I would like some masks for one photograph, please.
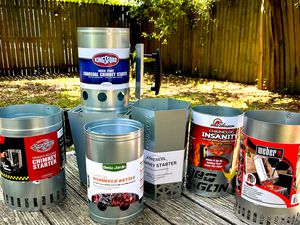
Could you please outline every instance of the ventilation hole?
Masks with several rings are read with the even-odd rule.
[[[274,219],[274,225],[278,225],[279,224],[278,221],[278,217],[277,215]]]
[[[19,198],[17,198],[17,206],[20,207],[21,207],[21,199]]]
[[[42,205],[46,205],[46,197],[44,196],[42,196]]]
[[[291,223],[295,223],[296,221],[296,216],[294,215],[292,219]]]
[[[250,220],[251,213],[249,209],[247,212],[247,219]]]
[[[29,202],[28,198],[25,198],[25,207],[28,208],[29,208]]]
[[[261,214],[259,224],[263,224],[264,222],[264,216],[262,215]]]
[[[125,96],[123,92],[119,92],[118,96],[117,96],[119,101],[123,101],[124,100],[124,96]]]
[[[57,199],[60,199],[60,191],[57,191]]]
[[[11,205],[14,206],[14,199],[11,195],[10,200],[11,198]]]
[[[129,207],[129,205],[125,206],[120,206],[120,210],[122,211],[126,211]]]
[[[37,198],[35,198],[33,199],[34,207],[38,207],[38,205]]]
[[[242,213],[241,212],[241,207],[242,206],[238,205],[238,214]]]
[[[254,213],[253,216],[253,222],[255,222],[256,224],[257,218],[257,213]]]
[[[6,197],[6,203],[8,204],[9,203],[9,199],[7,194],[5,195]]]
[[[85,91],[83,91],[82,94],[83,99],[86,100],[88,99],[88,93]]]
[[[104,93],[99,93],[98,96],[98,100],[101,102],[103,102],[107,100],[107,95]]]
[[[53,194],[50,194],[50,203],[53,203],[54,201]]]
[[[245,217],[245,208],[242,208],[242,216]]]
[[[104,203],[99,202],[97,205],[98,209],[102,211],[105,211],[107,209],[106,205],[102,204]]]
[[[141,203],[143,201],[143,197],[139,199],[139,203]]]

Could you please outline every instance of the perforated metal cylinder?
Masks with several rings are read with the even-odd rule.
[[[229,175],[235,171],[235,164],[238,153],[237,142],[242,124],[242,119],[243,113],[241,110],[229,107],[217,106],[195,106],[192,110],[192,119],[190,137],[190,143],[188,164],[187,177],[187,188],[199,195],[207,197],[218,197],[226,195],[229,193],[230,181]]]
[[[38,104],[29,104],[25,105],[16,105],[0,108],[0,159],[3,194],[6,205],[15,210],[28,211],[34,211],[52,207],[65,198],[66,194],[65,173],[64,169],[65,161],[65,152],[63,122],[63,110],[54,106]]]
[[[130,41],[130,30],[127,28],[92,27],[91,27],[77,27],[78,43],[79,69],[81,84],[81,104],[85,112],[86,111],[96,111],[121,113],[126,111],[129,101],[129,63]]]
[[[143,207],[144,164],[143,157],[143,125],[138,121],[127,119],[116,118],[114,119],[104,119],[88,123],[84,126],[86,139],[86,157],[87,183],[90,217],[97,222],[108,224],[118,224],[132,221],[134,219],[142,213]]]
[[[244,120],[243,129],[240,145],[240,153],[237,174],[236,197],[236,215],[243,221],[249,224],[254,225],[261,224],[265,225],[269,224],[278,225],[293,225],[300,224],[300,188],[299,184],[300,174],[300,165],[299,161],[300,147],[300,114],[284,111],[260,110],[246,112]]]

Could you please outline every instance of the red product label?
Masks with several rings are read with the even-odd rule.
[[[119,62],[119,58],[116,54],[110,53],[101,53],[94,55],[92,59],[93,63],[98,66],[105,67],[111,67],[117,65]]]
[[[206,127],[192,123],[190,144],[189,153],[189,161],[192,165],[203,168],[213,170],[221,170],[231,161],[236,139],[237,135],[237,129],[226,129],[218,128]]]
[[[48,134],[37,136],[24,138],[24,142],[26,151],[26,157],[28,169],[28,173],[31,180],[38,180],[47,178],[56,175],[60,170],[60,164],[59,147],[57,139],[57,132],[53,132]]]
[[[300,168],[300,163],[298,163],[298,154],[300,150],[300,144],[289,144],[268,142],[252,138],[243,133],[241,140],[240,154],[238,166],[237,179],[236,193],[247,200],[256,204],[276,208],[289,208],[298,205],[300,200],[299,190]]]
[[[4,136],[0,136],[0,144],[4,144],[5,138]]]
[[[19,182],[41,180],[54,176],[64,169],[65,161],[65,150],[63,130],[62,128],[58,130],[47,134],[37,136],[16,138],[12,137],[1,137],[0,148],[0,168],[2,177],[9,180],[20,181]]]

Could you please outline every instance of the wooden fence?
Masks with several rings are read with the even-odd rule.
[[[260,1],[254,0],[245,0],[239,1],[217,1],[213,10],[212,21],[200,23],[195,29],[190,29],[183,20],[181,21],[178,33],[168,40],[168,45],[162,46],[164,68],[170,71],[174,69],[187,73],[191,73],[197,76],[207,77],[222,80],[227,80],[248,83],[254,83],[257,78],[259,62],[259,25]]]
[[[273,90],[292,90],[300,92],[300,9],[294,5],[300,0],[220,0],[216,2],[212,12],[212,21],[206,22],[202,21],[198,27],[194,29],[189,28],[184,20],[180,21],[179,29],[168,41],[168,45],[161,45],[156,41],[144,40],[140,38],[141,31],[150,31],[151,27],[147,22],[139,26],[127,16],[127,7],[91,4],[63,3],[52,0],[0,0],[0,76],[28,75],[63,72],[76,72],[78,62],[77,49],[76,26],[108,26],[131,27],[131,46],[142,40],[145,44],[145,52],[149,53],[154,52],[157,47],[161,47],[163,66],[163,71],[168,72],[178,71],[189,75],[247,83],[258,83],[258,87]]]
[[[131,22],[126,14],[128,10],[125,6],[113,6],[94,4],[83,4],[60,2],[53,0],[0,0],[0,76],[29,75],[36,75],[47,73],[51,74],[53,73],[76,72],[78,61],[76,28],[81,26],[130,27]]]
[[[196,29],[190,29],[184,21],[180,21],[180,25],[177,33],[168,40],[168,45],[161,45],[156,42],[146,42],[149,51],[156,47],[160,47],[162,51],[163,67],[165,71],[173,72],[178,71],[188,75],[212,78],[220,80],[226,80],[252,84],[257,83],[260,88],[271,90],[284,90],[300,92],[300,7],[296,7],[297,0],[237,0],[227,1],[216,1],[212,16],[213,21],[200,23]],[[148,32],[149,26],[144,26],[144,30]]]
[[[271,90],[287,90],[300,92],[300,14],[300,6],[296,7],[296,3],[300,3],[298,0],[288,0],[284,1],[276,0],[262,0],[261,8],[263,12],[261,15],[260,28],[260,47],[261,51],[260,60],[260,64],[258,76],[258,86],[261,88],[265,88]]]

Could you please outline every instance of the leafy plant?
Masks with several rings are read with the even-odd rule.
[[[159,40],[165,43],[167,42],[166,38],[173,34],[177,30],[179,21],[182,19],[185,19],[186,23],[189,27],[193,28],[197,25],[200,20],[204,20],[208,21],[210,18],[210,13],[214,0],[136,0],[136,4],[131,8],[131,12],[132,16],[142,21],[147,19],[153,26],[153,32],[149,33],[143,33],[143,36],[146,37]]]
[[[57,0],[55,1],[62,2],[76,2],[80,4],[81,3],[96,3],[100,4],[117,5],[129,5],[134,3],[134,0]]]

